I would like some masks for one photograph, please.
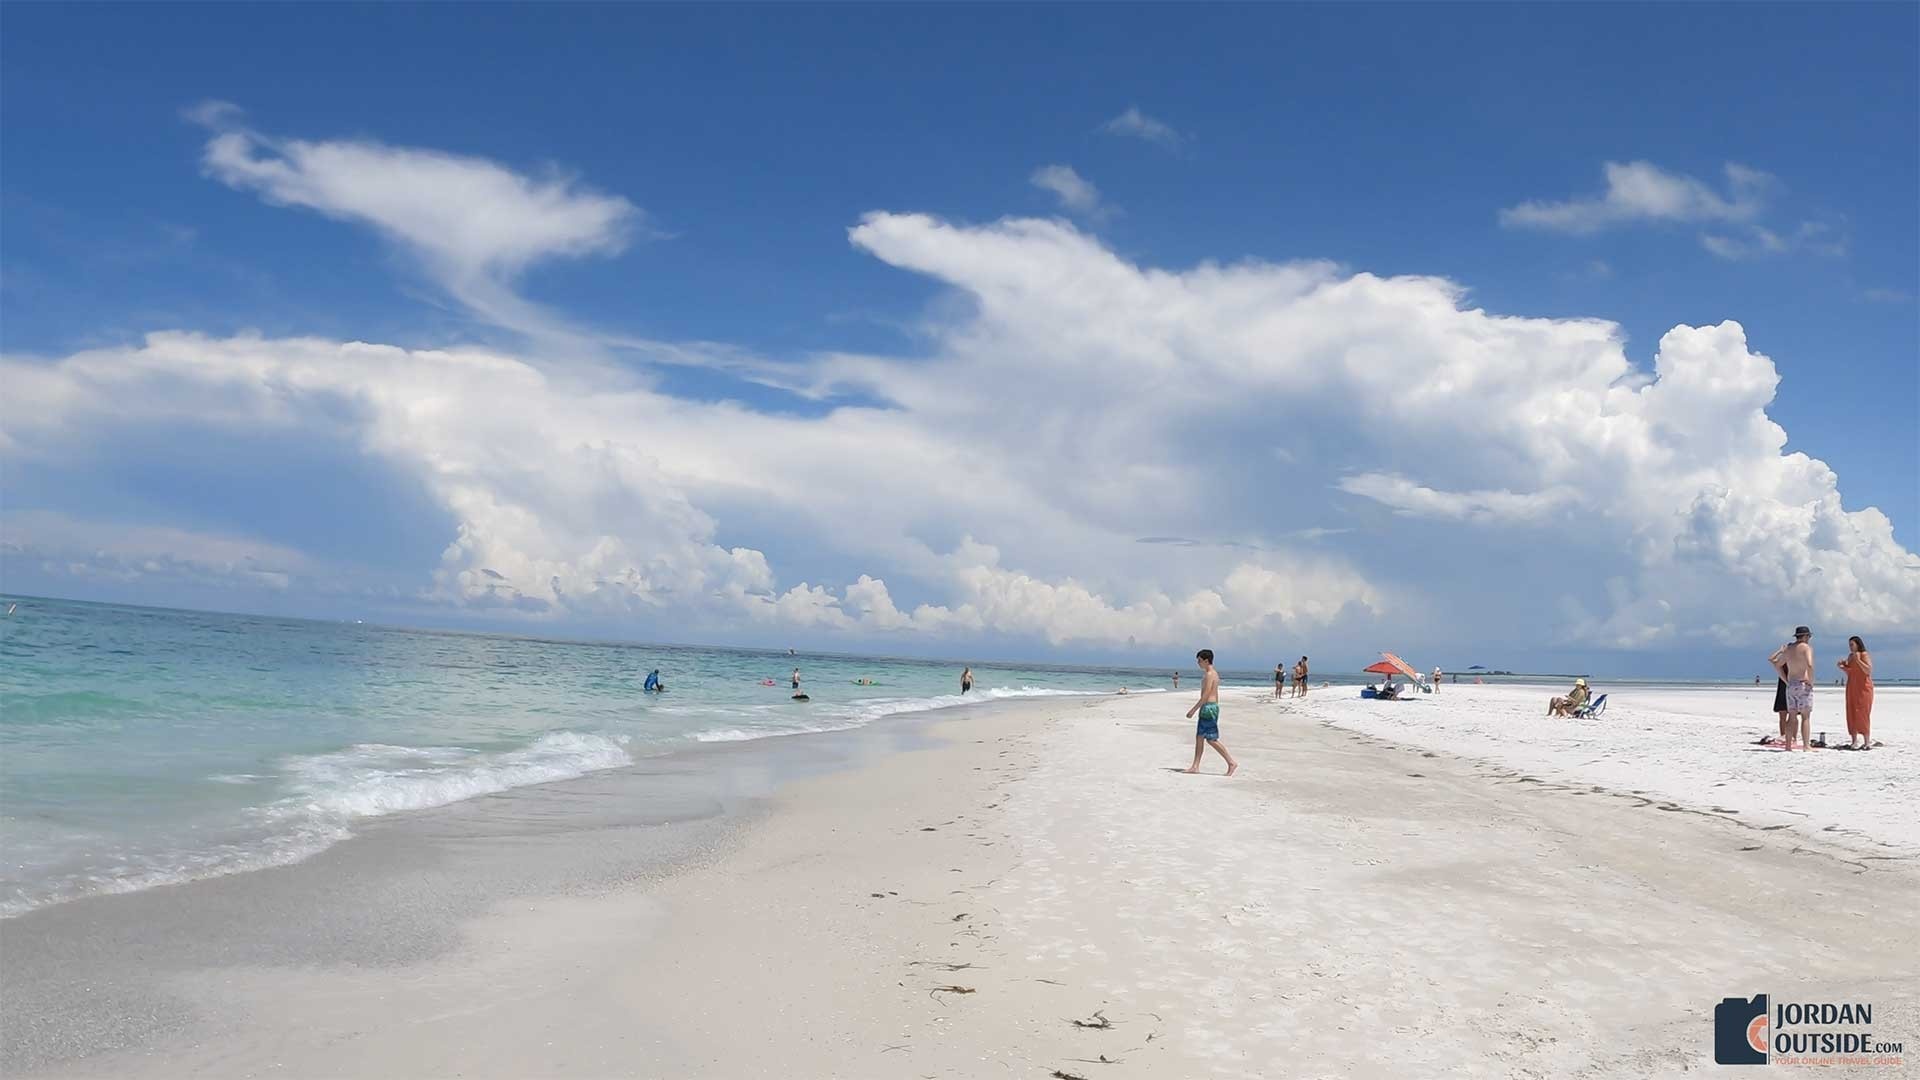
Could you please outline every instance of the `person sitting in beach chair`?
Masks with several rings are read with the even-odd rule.
[[[1589,702],[1573,709],[1571,714],[1574,719],[1597,719],[1603,714],[1609,695],[1602,694]]]
[[[1550,701],[1547,716],[1571,717],[1575,710],[1585,705],[1589,697],[1589,692],[1586,681],[1583,677],[1577,679],[1573,688],[1567,696],[1554,696]]]

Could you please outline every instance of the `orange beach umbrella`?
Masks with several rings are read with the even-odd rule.
[[[1421,674],[1395,654],[1388,652],[1382,652],[1382,662],[1392,666],[1395,671],[1411,679],[1419,679]]]

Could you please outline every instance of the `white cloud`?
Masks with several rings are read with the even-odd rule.
[[[1336,560],[1320,560],[1316,581],[1295,600],[1270,593],[1270,607],[1238,606],[1229,622],[1202,622],[1207,588],[1177,603],[1152,586],[1131,586],[1142,599],[1113,603],[1069,575],[1055,581],[1004,567],[998,550],[966,540],[943,553],[901,538],[902,524],[943,503],[959,518],[1002,527],[1016,519],[1043,526],[1060,512],[1043,504],[1050,496],[986,465],[970,475],[985,488],[942,493],[925,482],[965,450],[960,433],[914,432],[918,420],[885,410],[844,410],[820,421],[761,416],[732,405],[680,402],[622,384],[550,379],[524,361],[481,350],[421,351],[310,339],[211,338],[166,332],[137,347],[74,354],[53,366],[6,360],[0,372],[19,391],[4,414],[7,445],[20,458],[52,461],[75,438],[123,424],[179,424],[199,429],[281,432],[292,438],[348,443],[420,483],[457,524],[437,567],[423,568],[422,595],[446,604],[548,615],[677,612],[714,622],[735,620],[828,630],[966,632],[1029,635],[1052,641],[1162,641],[1212,625],[1249,627],[1275,619],[1324,619],[1348,601],[1366,605],[1372,590]],[[717,521],[696,505],[704,497],[779,507],[798,527],[842,532],[849,550],[901,566],[952,601],[899,611],[882,580],[864,574],[839,593],[813,582],[781,589],[762,551],[716,544]],[[1060,537],[1086,529],[1062,521]]]
[[[1110,134],[1142,139],[1175,150],[1185,141],[1185,137],[1171,126],[1142,112],[1137,106],[1130,106],[1124,112],[1110,120],[1101,129]]]
[[[1063,209],[1083,216],[1098,217],[1107,212],[1101,194],[1095,185],[1081,176],[1068,165],[1052,164],[1034,170],[1029,179],[1032,185],[1055,195]]]
[[[1832,257],[1844,255],[1847,249],[1846,241],[1831,226],[1812,221],[1802,222],[1793,232],[1784,234],[1760,225],[1752,224],[1732,233],[1706,233],[1701,236],[1702,245],[1711,253],[1724,259],[1735,261],[1802,251]]]
[[[1702,246],[1713,255],[1732,261],[1741,259],[1750,254],[1747,245],[1730,237],[1716,234],[1702,234],[1701,239]]]
[[[802,417],[679,398],[599,371],[558,376],[538,361],[479,348],[436,351],[327,340],[156,334],[137,345],[77,353],[54,361],[0,359],[0,450],[43,468],[123,427],[266,432],[288,444],[351,448],[417,485],[456,523],[438,565],[412,568],[422,594],[439,604],[526,609],[539,615],[661,612],[687,625],[798,626],[824,633],[1028,638],[1063,643],[1248,643],[1350,635],[1357,650],[1444,634],[1471,641],[1497,634],[1638,648],[1789,620],[1843,624],[1862,633],[1920,634],[1920,559],[1896,544],[1884,514],[1843,508],[1838,477],[1817,459],[1783,452],[1786,434],[1766,416],[1779,376],[1734,322],[1671,330],[1648,372],[1627,361],[1617,326],[1600,320],[1507,317],[1462,307],[1463,287],[1443,279],[1349,274],[1323,263],[1140,267],[1064,221],[1019,219],[969,227],[918,214],[870,214],[849,232],[856,249],[962,292],[921,357],[821,354],[791,380],[818,397],[853,392],[881,403]],[[1550,551],[1552,578],[1453,572],[1458,565]],[[1138,543],[1140,537],[1211,537],[1205,544]]]
[[[1645,222],[1688,223],[1750,221],[1760,213],[1777,182],[1769,174],[1732,162],[1725,166],[1727,188],[1725,195],[1692,176],[1668,172],[1649,162],[1605,162],[1606,191],[1598,196],[1578,197],[1558,202],[1530,201],[1500,211],[1499,219],[1502,225],[1587,235],[1615,225]]]
[[[1579,502],[1578,492],[1566,487],[1520,493],[1504,490],[1479,490],[1444,492],[1420,485],[1400,475],[1384,473],[1362,473],[1342,478],[1338,485],[1342,490],[1371,499],[1404,514],[1460,521],[1507,523],[1539,522],[1553,515],[1569,510]]]
[[[623,197],[594,193],[564,174],[530,177],[489,160],[361,140],[312,141],[271,136],[242,126],[239,108],[224,102],[207,102],[188,111],[188,118],[211,129],[202,159],[206,174],[237,190],[252,191],[271,204],[306,208],[333,218],[370,226],[419,262],[423,270],[450,295],[489,322],[529,333],[555,333],[556,320],[515,292],[515,281],[529,268],[549,259],[614,254],[623,250],[644,215]]]
[[[1864,291],[1863,296],[1866,300],[1878,303],[1902,304],[1910,302],[1913,298],[1913,294],[1905,290],[1890,288],[1869,288]]]

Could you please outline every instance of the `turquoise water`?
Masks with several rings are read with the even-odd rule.
[[[663,646],[556,641],[28,599],[0,623],[0,917],[91,893],[123,891],[295,861],[353,834],[355,822],[601,770],[700,744],[852,728],[908,713],[995,699],[1165,688],[1166,672],[974,665],[975,691],[962,699],[954,663]],[[662,696],[639,692],[647,671],[658,667],[670,690]],[[789,701],[788,675],[797,665],[811,702]]]

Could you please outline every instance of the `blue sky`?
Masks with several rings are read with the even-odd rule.
[[[119,374],[81,379],[94,405],[55,420],[8,418],[9,590],[515,627],[521,622],[779,644],[803,629],[905,652],[998,647],[1096,658],[1178,655],[1190,637],[1438,648],[1458,621],[1518,663],[1604,653],[1620,666],[1740,664],[1781,610],[1853,619],[1912,649],[1911,552],[1920,545],[1920,14],[1911,6],[587,7],[12,7],[0,42],[0,343],[11,365],[53,372],[86,349]],[[231,360],[248,371],[296,362],[273,342],[304,340],[489,350],[575,383],[650,476],[557,502],[512,495],[530,480],[453,475],[445,448],[382,435],[392,364],[307,396],[238,408],[231,382],[207,386],[199,346],[140,353],[145,334],[174,330],[229,344],[257,330],[261,355]],[[1150,278],[1210,266],[1325,264],[1328,290],[1358,274],[1406,284],[1327,313],[1346,336],[1231,394],[1281,405],[1241,412],[1169,403],[1170,435],[1123,468],[1048,420],[1141,392],[1162,395],[1160,354],[1201,381],[1249,362],[1237,351],[1255,331],[1223,293],[1208,317],[1174,298],[1216,287],[1196,277],[1166,285],[1163,349],[1100,364],[1099,329],[1113,318],[1057,290],[1110,257]],[[1539,350],[1586,349],[1570,320],[1608,320],[1625,361],[1650,370],[1663,334],[1735,320],[1745,332],[1704,383],[1767,374],[1738,357],[1769,357],[1781,381],[1776,395],[1633,417],[1657,453],[1626,450],[1612,427],[1508,471],[1488,424],[1527,427],[1548,405],[1605,414],[1581,368],[1543,360]],[[448,250],[418,228],[358,202],[368,188],[417,182],[396,154],[440,155],[510,176],[612,222],[591,235],[540,233],[530,254]],[[1397,338],[1434,301],[1412,283],[1443,278],[1457,308],[1552,322],[1572,338],[1508,341],[1473,379],[1571,375],[1564,391],[1504,400],[1461,436],[1474,397],[1422,391],[1448,349],[1512,329],[1498,320]],[[1741,425],[1754,408],[1785,431],[1785,453],[1813,456],[1837,474],[1831,508],[1812,508],[1828,488],[1754,447],[1714,445],[1695,488],[1668,483],[1702,434],[1687,423]],[[950,429],[907,400],[936,377],[966,388],[1004,375],[991,359],[1032,352],[991,390],[1052,401],[1006,429],[988,411]],[[649,410],[734,401],[759,433],[720,471],[687,450],[697,434],[647,434]],[[871,472],[905,437],[957,471],[924,478],[921,489],[967,488],[974,515],[916,507],[913,481]],[[1353,394],[1397,395],[1354,374],[1345,382],[1302,375],[1398,348],[1410,402],[1353,412]],[[1834,514],[1885,513],[1891,538],[1815,545],[1819,554],[1775,559],[1781,515],[1805,511],[1808,533],[1875,528]],[[895,512],[850,538],[841,511],[794,487],[863,483]],[[287,146],[379,147],[333,173],[284,178]],[[210,397],[144,414],[135,404],[174,399],[130,377],[159,365]],[[773,480],[788,440],[820,438],[817,468]],[[905,625],[846,595],[865,574],[884,581]],[[1319,324],[1263,326],[1275,354],[1319,338]],[[1700,525],[1698,494],[1767,492]],[[494,220],[536,206],[449,201],[440,211]],[[1581,521],[1631,502],[1605,544]],[[577,571],[603,593],[590,601],[550,583]],[[1444,586],[1506,567],[1508,587]],[[1002,306],[993,275],[1029,259]],[[1742,592],[1757,611],[1716,611],[1712,596]],[[1610,491],[1610,470],[1648,468],[1631,489]],[[999,225],[1057,221],[1072,240]],[[1231,563],[1276,574],[1228,587]],[[221,164],[209,148],[223,136],[248,154]],[[1302,595],[1295,582],[1346,582],[1346,592]],[[1590,581],[1542,604],[1540,582]],[[1056,490],[1020,475],[1088,476]]]

